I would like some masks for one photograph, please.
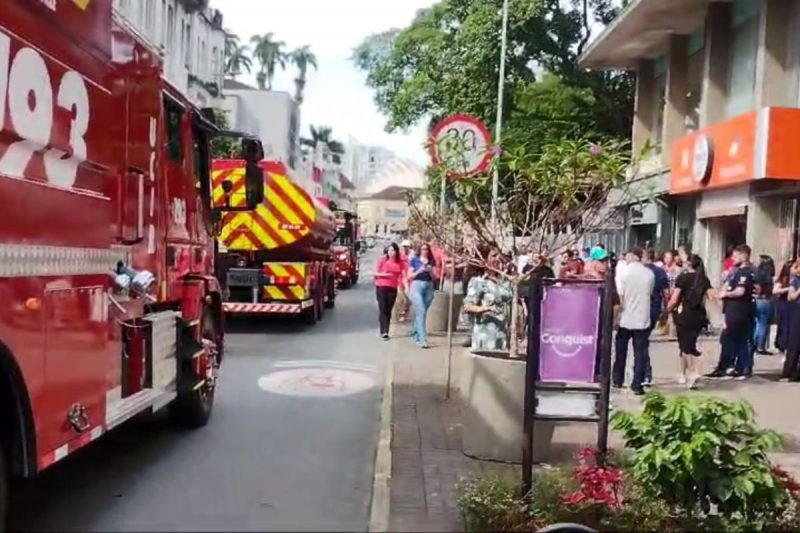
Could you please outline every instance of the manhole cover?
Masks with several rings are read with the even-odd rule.
[[[289,370],[283,370],[271,373],[259,378],[258,384],[261,389],[273,393],[291,396],[314,397],[332,397],[352,395],[368,390],[374,386],[374,381],[368,376],[360,372],[330,368],[297,368]]]

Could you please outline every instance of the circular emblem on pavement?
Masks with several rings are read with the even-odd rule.
[[[704,184],[710,177],[713,164],[713,149],[710,138],[706,134],[701,134],[697,136],[694,147],[692,171],[692,177],[695,182],[699,184]]]
[[[366,391],[373,387],[375,383],[371,377],[362,372],[332,368],[317,368],[311,367],[276,371],[261,377],[258,381],[259,387],[263,390],[277,394],[302,397],[338,397],[351,395]]]

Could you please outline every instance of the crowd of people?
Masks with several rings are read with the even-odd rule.
[[[755,355],[774,355],[769,346],[772,326],[776,326],[773,348],[784,356],[780,380],[800,382],[800,259],[785,262],[777,272],[773,259],[765,254],[752,263],[750,246],[743,244],[731,250],[722,266],[723,274],[718,288],[713,287],[701,257],[684,247],[658,254],[654,250],[633,247],[619,258],[600,244],[589,248],[563,250],[554,262],[548,251],[532,247],[509,254],[496,249],[482,250],[480,267],[468,262],[458,265],[464,294],[463,312],[472,325],[472,335],[464,344],[475,350],[508,350],[509,308],[514,295],[507,277],[524,274],[561,279],[603,280],[610,270],[614,278],[615,337],[612,382],[615,387],[624,388],[629,347],[633,353],[633,375],[630,387],[635,394],[642,394],[651,383],[650,338],[656,328],[677,339],[679,358],[679,382],[695,389],[701,376],[699,337],[711,327],[708,310],[711,302],[721,306],[720,357],[713,371],[703,376],[709,379],[728,378],[743,380],[752,378]],[[408,239],[399,245],[391,243],[374,269],[381,337],[388,340],[393,307],[399,302],[399,321],[406,321],[410,309],[413,314],[412,335],[419,347],[428,347],[425,322],[437,282],[444,273],[442,251],[424,241],[415,246]]]

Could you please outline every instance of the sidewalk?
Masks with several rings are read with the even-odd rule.
[[[461,451],[461,412],[456,389],[451,400],[445,400],[447,354],[446,337],[432,337],[430,350],[417,349],[406,335],[391,340],[394,366],[392,421],[389,530],[394,531],[448,531],[461,530],[457,504],[457,483],[479,473],[520,477],[519,466],[486,462],[467,458]],[[651,345],[655,389],[671,394],[710,394],[728,399],[746,399],[752,403],[760,426],[777,430],[784,438],[784,451],[773,455],[776,461],[800,477],[800,421],[794,412],[800,393],[798,384],[775,382],[781,363],[781,356],[756,356],[756,377],[744,382],[729,380],[704,380],[699,383],[701,391],[691,392],[676,383],[678,360],[676,343],[661,339]],[[597,427],[593,424],[564,423],[557,426],[553,437],[552,462],[569,459],[577,449],[595,445]],[[718,358],[719,344],[716,338],[704,338],[700,344],[703,372],[710,371]],[[612,401],[615,410],[637,410],[640,402],[639,398],[625,390],[614,392]],[[454,370],[458,367],[456,360],[463,349],[458,342],[464,337],[456,337],[453,350]],[[610,437],[611,447],[622,447],[618,436],[612,431]],[[452,383],[459,382],[454,373]]]
[[[427,351],[417,348],[408,336],[392,338],[392,343],[402,344],[402,349],[394,350],[394,382],[393,386],[390,500],[389,531],[457,531],[461,529],[457,505],[457,483],[478,473],[518,475],[517,466],[480,461],[468,458],[461,452],[461,412],[455,389],[451,400],[445,400],[447,353],[446,338],[433,336],[429,339],[432,346]],[[462,337],[455,337],[453,351],[454,359],[463,348],[459,346]]]

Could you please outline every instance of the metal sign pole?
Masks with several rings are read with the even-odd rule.
[[[453,342],[453,308],[455,281],[455,256],[451,258],[451,270],[448,309],[447,332],[447,344],[448,348],[447,363],[446,399],[450,399],[451,393],[452,356]],[[457,236],[456,212],[454,208],[453,213],[453,244],[455,247],[455,243]]]
[[[607,458],[609,421],[609,410],[611,375],[611,360],[613,325],[613,302],[614,280],[613,271],[609,268],[606,272],[601,309],[601,321],[600,385],[598,417],[598,430],[597,445],[598,453],[597,462],[599,466],[604,466]]]
[[[542,285],[542,278],[538,275],[532,275],[531,280],[528,308],[529,315],[528,332],[528,344],[525,371],[525,380],[523,418],[523,425],[524,439],[523,443],[522,488],[522,497],[526,497],[531,493],[533,482],[533,452],[535,416],[537,404],[536,393],[536,384],[539,377],[540,353],[540,344]]]

